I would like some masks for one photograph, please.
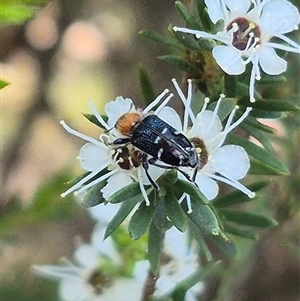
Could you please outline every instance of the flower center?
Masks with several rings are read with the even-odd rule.
[[[113,282],[112,278],[97,270],[98,271],[93,271],[89,278],[88,279],[87,283],[91,286],[92,286],[93,290],[96,295],[100,295],[103,294],[103,290],[112,286]]]
[[[248,21],[247,19],[240,17],[235,19],[231,22],[229,24],[227,27],[227,32],[231,31],[232,33],[232,45],[236,48],[243,51],[255,46],[260,43],[259,41],[261,36],[261,32],[259,27],[253,23]]]
[[[207,148],[206,148],[204,143],[203,140],[197,137],[193,137],[195,138],[191,138],[190,140],[193,144],[195,148],[198,155],[198,169],[201,169],[207,164],[208,160],[208,155]]]
[[[113,149],[112,154],[112,158],[121,169],[127,170],[131,170],[134,168],[136,168],[141,165],[141,152],[137,150],[131,145],[125,145],[127,146],[123,146]]]

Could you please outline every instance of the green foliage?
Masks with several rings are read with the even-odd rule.
[[[7,86],[9,85],[9,83],[1,79],[0,80],[0,89],[2,89]]]
[[[46,5],[51,0],[1,0],[0,21],[0,26],[11,25],[19,25],[23,23],[28,20],[33,18],[35,14],[38,7]]]

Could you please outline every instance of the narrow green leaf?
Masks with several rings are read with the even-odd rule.
[[[221,102],[218,111],[218,116],[220,120],[220,121],[224,121],[225,119],[230,113],[234,108],[237,100],[234,98],[223,98]],[[208,109],[213,111],[215,109],[217,102],[214,102],[208,106]]]
[[[127,201],[122,203],[118,211],[108,224],[105,232],[104,239],[105,239],[111,235],[122,223],[130,213],[138,202],[138,200],[137,198],[133,198],[128,200]]]
[[[171,228],[172,227],[172,223],[170,221],[167,217],[167,215],[164,201],[164,197],[162,198],[160,198],[156,208],[155,213],[153,220],[157,228],[163,231],[165,231]]]
[[[140,187],[138,182],[134,182],[134,183],[128,185],[117,191],[109,198],[108,202],[113,203],[117,203],[122,202],[137,196],[141,195]]]
[[[163,55],[165,56],[160,56],[157,58],[164,62],[177,69],[183,71],[187,72],[191,74],[194,76],[200,75],[200,71],[189,63],[183,59],[179,56],[173,55]]]
[[[187,26],[196,30],[199,29],[197,30],[201,29],[200,25],[198,24],[194,18],[187,9],[180,1],[176,1],[175,3],[175,7],[179,13],[189,26]]]
[[[249,88],[248,84],[246,84],[243,83],[239,81],[237,83],[236,91],[237,95],[241,98],[241,101],[246,101],[244,102],[249,104],[249,106],[253,103],[250,103]],[[256,91],[254,91],[254,97],[256,100],[257,101],[263,99],[263,97]],[[248,83],[248,79],[247,82]]]
[[[258,81],[258,85],[267,84],[273,84],[287,82],[287,78],[285,76],[279,75],[266,75],[268,74],[264,75],[260,81]]]
[[[146,71],[141,64],[140,66],[139,64],[139,76],[140,84],[144,100],[146,106],[150,104],[155,98],[156,95],[155,95],[152,84],[148,75]]]
[[[168,187],[170,186],[166,187],[165,203],[166,213],[170,220],[173,224],[179,231],[184,232],[186,229],[187,225],[185,217],[177,198],[170,187]]]
[[[266,174],[283,175],[288,175],[289,171],[285,164],[280,160],[271,152],[270,151],[259,146],[253,143],[248,140],[231,133],[227,137],[227,142],[243,146],[249,155],[253,157],[254,161],[258,162],[262,167],[266,167],[267,168],[265,169],[270,171]]]
[[[217,235],[219,232],[218,221],[214,213],[208,205],[204,205],[197,201],[195,201],[192,197],[191,200],[192,212],[188,214],[187,215],[188,218],[199,228],[202,233],[209,234]],[[186,201],[182,201],[181,206],[186,213],[188,209]]]
[[[10,83],[5,81],[1,79],[0,80],[0,89],[2,89],[10,84]]]
[[[262,100],[264,101],[260,101],[254,102],[251,106],[254,108],[252,109],[256,109],[269,112],[279,112],[296,111],[300,109],[299,107],[294,105],[291,103],[280,100]]]
[[[96,115],[86,113],[82,113],[85,118],[86,118],[92,123],[105,130],[107,130],[98,120],[95,116]],[[101,115],[101,116],[106,123],[108,119],[109,118],[105,115]]]
[[[191,196],[196,201],[198,201],[202,203],[203,204],[207,204],[209,203],[207,199],[204,195],[196,185],[185,180],[177,179],[176,183],[172,186],[175,192],[176,191],[181,192],[181,194],[184,192]]]
[[[99,183],[90,188],[86,194],[82,202],[82,206],[83,205],[86,207],[93,207],[102,203],[106,202],[105,198],[104,198],[102,193],[101,190],[107,183],[107,181],[103,181]]]
[[[242,237],[249,239],[257,240],[257,235],[253,231],[244,229],[240,229],[236,227],[234,227],[228,224],[229,223],[225,223],[223,224],[224,230],[225,232]]]
[[[236,76],[229,75],[225,73],[225,95],[228,97],[235,97],[236,95],[237,80]]]
[[[258,118],[269,119],[279,119],[283,118],[287,116],[286,113],[282,112],[270,111],[261,110],[257,109],[253,109],[249,114],[254,117]]]
[[[142,202],[131,218],[128,228],[129,232],[131,238],[135,240],[139,239],[147,230],[153,218],[155,211],[154,201],[148,206],[147,207],[145,202]]]
[[[208,13],[208,10],[203,0],[197,0],[197,6],[198,14],[204,28],[204,31],[209,32],[211,32],[213,28],[213,24]]]
[[[198,52],[203,50],[200,46],[198,42],[195,38],[194,35],[186,34],[188,33],[177,32],[173,30],[173,26],[171,24],[168,28],[168,30],[173,37],[178,41],[185,47],[190,50]]]
[[[148,38],[154,41],[164,45],[176,47],[181,47],[176,42],[172,40],[168,37],[162,35],[153,31],[146,29],[144,29],[140,31],[139,32],[140,35]]]
[[[252,116],[248,115],[246,119],[244,120],[242,124],[246,124],[256,129],[258,129],[267,133],[271,134],[275,134],[276,132],[273,128],[263,124],[258,121],[257,120],[257,119]],[[239,117],[241,116],[241,114],[238,110],[236,116]]]
[[[232,257],[235,257],[237,254],[237,252],[235,244],[229,238],[225,237],[209,235],[209,238],[218,246],[228,255]]]
[[[159,270],[161,254],[163,248],[164,232],[157,228],[153,221],[150,225],[149,231],[148,248],[148,258],[150,263],[151,269],[154,275],[157,275]]]
[[[246,131],[250,135],[256,139],[267,149],[271,151],[272,151],[273,148],[272,143],[270,137],[267,136],[266,133],[263,132],[255,128],[244,122],[240,124],[240,127]]]
[[[277,225],[277,222],[273,219],[272,218],[260,215],[247,212],[243,212],[228,210],[221,209],[220,211],[219,209],[219,215],[223,218],[229,221],[243,225],[262,228],[269,227],[273,227]]]
[[[250,198],[239,190],[236,190],[223,196],[218,197],[211,201],[214,207],[215,207],[219,208],[233,205],[248,202],[253,200],[256,198]],[[260,181],[262,182],[257,182],[247,186],[248,189],[254,192],[256,192],[260,190],[269,184],[269,182],[267,181]]]

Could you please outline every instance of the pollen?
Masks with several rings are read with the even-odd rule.
[[[117,121],[115,125],[115,128],[123,135],[127,136],[131,136],[131,133],[133,129],[136,125],[140,123],[142,118],[140,113],[138,112],[130,112],[122,115]]]

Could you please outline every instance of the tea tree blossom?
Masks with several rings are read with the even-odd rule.
[[[98,229],[93,233],[93,244],[82,244],[77,247],[74,256],[74,263],[65,259],[63,260],[64,264],[59,266],[55,265],[34,266],[33,269],[36,274],[42,276],[59,281],[59,296],[62,301],[111,301],[120,300],[129,301],[140,300],[147,274],[148,263],[145,261],[136,262],[134,270],[130,278],[118,275],[118,272],[121,262],[119,255],[115,249],[111,239],[107,238],[104,242],[97,237],[103,236]]]
[[[141,152],[131,145],[112,145],[113,141],[119,134],[114,126],[119,117],[128,112],[137,111],[131,99],[121,97],[117,97],[115,101],[112,101],[106,104],[105,108],[108,118],[106,123],[94,107],[91,101],[89,101],[90,106],[94,115],[98,121],[108,132],[108,134],[102,134],[98,140],[83,134],[71,128],[62,120],[61,124],[67,132],[89,142],[82,146],[78,157],[82,168],[90,172],[90,173],[71,187],[61,195],[63,197],[72,192],[78,194],[107,179],[107,185],[101,191],[105,199],[108,199],[113,193],[135,181],[139,182],[140,188],[147,205],[150,204],[144,185],[151,185],[142,165],[141,156]],[[141,113],[146,114],[155,106],[159,103],[168,92],[166,89],[148,106]],[[154,181],[162,174],[163,170],[150,164],[149,169],[149,174]],[[154,113],[159,112],[165,105],[173,95],[171,93],[159,106]],[[96,176],[103,170],[107,169],[107,172],[100,176]]]
[[[241,117],[233,123],[233,118],[238,107],[236,106],[229,115],[227,122],[224,129],[217,114],[221,101],[225,96],[221,95],[213,111],[206,109],[210,99],[206,98],[203,106],[200,112],[195,116],[191,110],[190,106],[192,95],[192,84],[190,79],[188,82],[188,93],[186,98],[175,79],[172,79],[173,83],[176,90],[185,107],[183,125],[178,115],[172,108],[168,107],[163,108],[159,114],[160,118],[167,120],[174,127],[186,135],[194,145],[197,151],[199,159],[198,168],[195,180],[198,187],[208,200],[211,200],[217,196],[219,188],[217,182],[220,181],[230,185],[238,189],[252,198],[256,195],[237,180],[244,178],[250,166],[248,155],[243,147],[236,145],[223,145],[228,133],[238,126],[249,114],[251,108],[247,108]],[[188,202],[189,212],[191,212],[190,196],[184,193],[180,200],[187,198]],[[192,175],[193,171],[187,170],[188,173]],[[192,124],[189,128],[189,118]],[[179,177],[185,178],[179,174]]]
[[[290,32],[298,29],[298,25],[300,21],[300,16],[296,7],[286,0],[224,0],[205,0],[211,21],[215,24],[220,20],[224,21],[223,29],[215,34],[211,34],[206,32],[192,29],[176,27],[172,28],[177,31],[194,34],[198,38],[206,38],[213,39],[222,43],[214,47],[212,53],[217,63],[227,74],[232,75],[242,74],[245,70],[247,64],[252,63],[249,89],[250,101],[254,103],[254,87],[255,79],[260,81],[261,77],[260,67],[266,74],[273,75],[278,75],[287,70],[287,62],[279,56],[274,50],[277,49],[300,54],[300,46],[285,35]],[[277,38],[277,42],[271,41],[272,37]]]
[[[160,275],[156,283],[156,288],[154,296],[161,297],[171,292],[179,283],[199,270],[199,261],[196,246],[193,244],[189,247],[187,232],[183,233],[178,232],[175,228],[171,228],[165,233],[164,250],[163,248],[162,262],[160,270]],[[198,283],[187,291],[185,298],[186,301],[197,300],[196,296],[199,294],[203,286],[202,283]]]

